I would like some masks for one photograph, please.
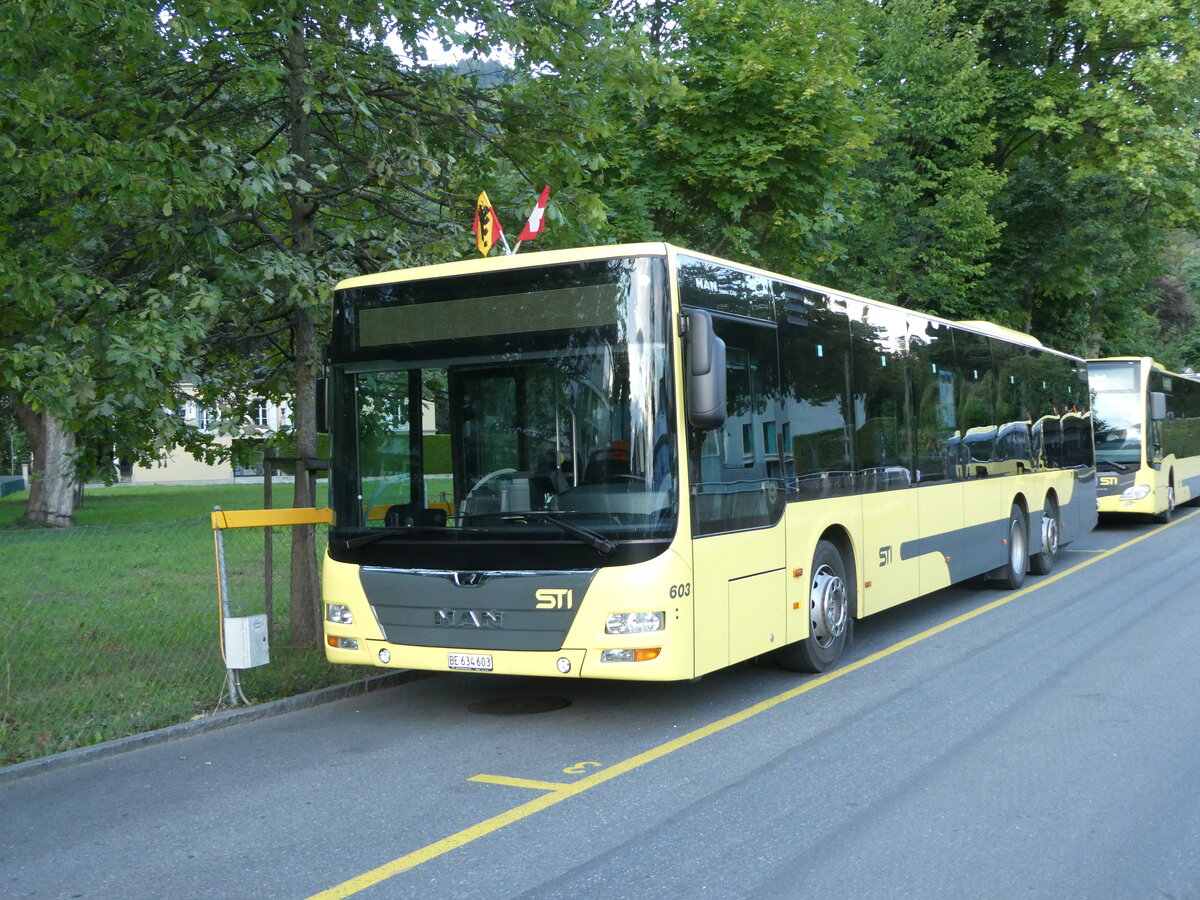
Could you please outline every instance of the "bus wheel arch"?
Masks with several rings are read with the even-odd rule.
[[[781,667],[790,671],[813,673],[826,671],[835,665],[852,631],[852,621],[857,609],[857,578],[850,541],[844,533],[834,529],[825,533],[816,545],[808,573],[808,613],[810,617],[810,637],[779,648],[775,658]]]
[[[1030,543],[1036,548],[1029,558],[1029,571],[1036,575],[1045,575],[1050,573],[1060,548],[1061,528],[1061,512],[1056,493],[1052,490],[1046,494],[1042,510],[1041,527],[1035,541],[1033,534]]]

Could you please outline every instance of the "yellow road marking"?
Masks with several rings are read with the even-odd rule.
[[[566,783],[541,781],[498,775],[483,774],[470,777],[469,781],[542,790],[557,791],[567,787]]]
[[[331,900],[348,897],[544,810],[550,807],[711,736],[905,649],[1003,606],[1105,559],[1196,515],[1198,510],[1136,537],[1118,546],[1099,553],[1067,569],[896,643],[873,654],[811,679],[805,683],[594,773],[573,783],[548,788],[545,794],[312,896],[311,900]],[[476,776],[473,780],[498,778],[501,776]],[[499,783],[514,783],[522,780],[512,779]]]
[[[602,763],[593,761],[584,761],[565,768],[562,771],[566,774],[582,774],[586,772],[588,768],[602,768]]]

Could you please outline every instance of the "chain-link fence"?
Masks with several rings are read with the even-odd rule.
[[[220,644],[220,608],[212,522],[208,517],[135,525],[3,532],[0,540],[0,766],[169,725],[209,714],[229,702]],[[223,532],[230,614],[238,617],[269,612],[269,664],[241,672],[241,691],[255,703],[363,677],[367,670],[327,665],[321,646],[293,649],[289,632],[292,527],[230,529]],[[326,527],[318,524],[315,546],[318,567],[323,556]]]

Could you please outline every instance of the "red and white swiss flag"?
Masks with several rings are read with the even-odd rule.
[[[550,191],[550,186],[545,186],[536,205],[518,238],[519,241],[530,241],[537,237],[543,230],[545,223],[544,217]]]

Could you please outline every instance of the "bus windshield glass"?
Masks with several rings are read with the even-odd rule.
[[[669,321],[664,260],[648,259],[606,261],[350,289],[339,293],[333,345],[332,502],[337,516],[329,551],[339,558],[374,564],[469,569],[554,565],[554,552],[565,569],[629,560],[628,544],[661,544],[675,533],[677,497],[669,357]]]
[[[1146,413],[1139,384],[1139,367],[1135,364],[1123,362],[1089,366],[1089,377],[1093,398],[1093,417],[1095,425],[1095,451],[1097,462],[1124,466],[1141,464]]]

